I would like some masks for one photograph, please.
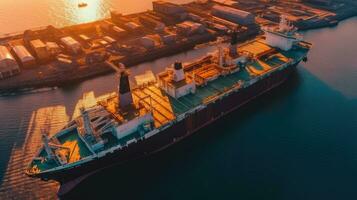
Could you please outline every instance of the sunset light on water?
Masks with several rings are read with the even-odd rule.
[[[0,0],[0,199],[212,199],[279,199],[283,200],[318,199],[354,199],[356,193],[357,117],[357,58],[354,54],[357,50],[357,3],[352,0],[267,1],[263,0],[203,1],[175,0],[169,1],[129,0]]]

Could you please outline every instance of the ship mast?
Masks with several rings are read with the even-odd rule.
[[[173,77],[173,81],[177,82],[181,81],[185,79],[185,75],[183,69],[182,63],[180,62],[175,62],[174,65]]]
[[[90,119],[89,116],[88,111],[86,111],[84,107],[81,107],[80,110],[81,114],[83,118],[83,124],[85,132],[85,134],[89,136],[93,136],[93,130],[90,123]]]
[[[126,69],[125,71],[125,65],[121,63],[119,63],[119,66],[117,66],[112,63],[108,61],[104,62],[107,64],[113,69],[117,72],[119,78],[117,102],[118,102],[118,113],[121,109],[122,110],[133,104],[133,100],[131,91],[130,86],[129,77],[129,73]]]
[[[127,70],[123,69],[124,67],[122,66],[122,70],[119,74],[119,78],[118,95],[118,105],[120,109],[124,109],[133,104],[133,100],[130,87],[129,78],[129,73]]]
[[[47,136],[48,135],[42,134],[42,140],[44,144],[44,148],[47,154],[47,159],[50,160],[55,158],[55,156],[49,144],[49,140]]]
[[[236,30],[233,30],[233,31],[231,35],[230,47],[230,51],[229,52],[232,57],[238,56],[237,55],[237,48],[238,38],[238,34]]]

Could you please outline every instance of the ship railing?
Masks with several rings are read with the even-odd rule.
[[[216,95],[208,97],[203,100],[203,103],[206,105],[216,101],[218,99],[230,94],[231,93],[240,89],[244,84],[243,85],[242,81],[239,81],[231,87],[224,90],[223,92],[221,91]]]
[[[300,42],[296,43],[296,45],[301,47],[304,48],[311,48],[312,45],[313,44],[305,41],[298,41]]]
[[[77,161],[65,164],[66,165],[62,165],[46,170],[46,172],[50,172],[60,170],[65,168],[69,169],[67,168],[72,168],[77,167],[77,166],[89,161],[90,161],[95,157],[92,155],[85,157]]]
[[[158,133],[159,131],[159,129],[153,129],[153,130],[145,134],[144,137],[146,139]]]

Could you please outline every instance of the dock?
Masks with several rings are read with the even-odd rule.
[[[295,25],[301,29],[311,28],[335,24],[340,19],[357,14],[356,9],[349,10],[347,14],[341,15],[347,8],[356,8],[347,4],[335,5],[333,10],[328,10],[324,7],[306,3],[276,1],[272,2],[268,1],[264,2],[253,0],[248,3],[244,2],[226,1],[215,0],[207,2],[194,2],[181,5],[160,1],[153,1],[153,10],[127,15],[112,11],[110,18],[88,23],[59,28],[51,26],[36,28],[19,33],[7,34],[0,37],[0,45],[5,47],[14,57],[11,62],[19,69],[16,73],[10,70],[0,71],[0,92],[3,94],[28,88],[51,87],[65,86],[104,74],[112,73],[113,71],[104,61],[109,61],[115,64],[122,63],[129,67],[145,62],[172,55],[192,49],[200,45],[208,44],[221,38],[228,38],[232,31],[238,31],[238,41],[243,42],[260,34],[260,26],[275,26],[280,16],[284,15]],[[0,58],[0,63],[9,63],[7,58]],[[25,53],[18,55],[19,49]],[[201,76],[210,76],[201,72]],[[8,65],[9,69],[15,68]]]

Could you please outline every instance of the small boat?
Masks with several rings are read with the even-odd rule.
[[[84,2],[80,2],[82,3],[78,3],[78,7],[81,8],[86,7],[88,4]]]

